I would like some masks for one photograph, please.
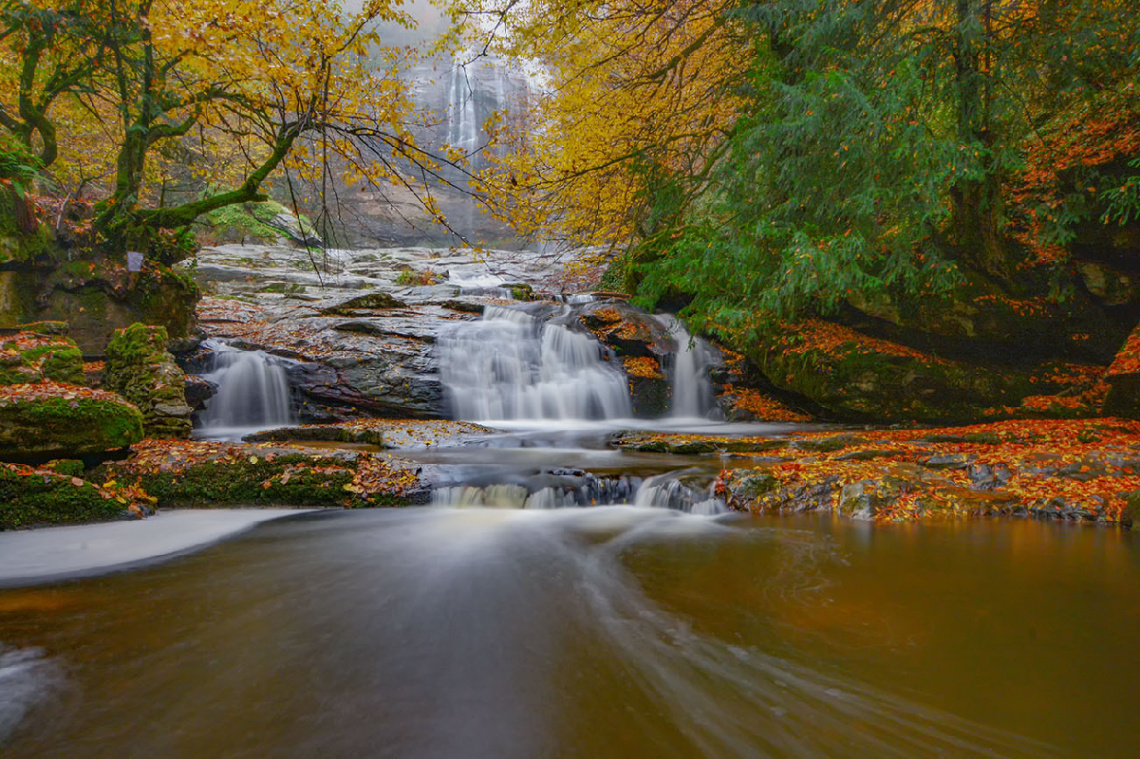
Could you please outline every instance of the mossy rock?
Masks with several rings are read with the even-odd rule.
[[[197,464],[180,473],[158,472],[148,475],[143,483],[148,493],[157,499],[159,506],[185,506],[206,507],[244,505],[345,506],[351,499],[351,494],[344,489],[354,478],[353,468],[330,466],[330,462],[314,462],[312,458],[304,455],[276,457],[273,461],[253,456],[231,462],[214,460]]]
[[[1118,518],[1120,526],[1131,529],[1138,523],[1140,523],[1140,491],[1136,491],[1128,495],[1126,503]]]
[[[1029,353],[1042,356],[1069,355],[1081,356],[1099,361],[1107,359],[1120,338],[1119,329],[1092,300],[1078,292],[1063,303],[1050,299],[1046,288],[1029,286],[1019,293],[1007,292],[978,273],[961,268],[962,280],[946,294],[936,297],[853,291],[848,298],[850,305],[861,312],[890,323],[914,335],[930,335],[955,341],[967,341],[1015,349],[1022,355]]]
[[[128,517],[127,504],[117,499],[105,497],[105,492],[88,482],[70,475],[11,464],[0,464],[0,531],[38,526],[103,521]]]
[[[734,477],[729,484],[730,499],[745,505],[764,494],[775,491],[779,486],[779,482],[772,474],[752,472]]]
[[[63,384],[42,383],[31,385],[17,385],[0,388],[0,459],[13,460],[46,457],[71,458],[123,448],[143,438],[142,416],[138,409],[116,394]]]
[[[39,335],[62,336],[67,336],[70,330],[69,323],[61,321],[37,321],[18,325],[18,330],[26,332],[31,332]]]
[[[143,415],[146,434],[151,437],[187,437],[193,428],[190,419],[192,410],[185,400],[186,376],[166,348],[168,338],[165,328],[136,323],[115,333],[107,348],[107,358],[104,371],[103,386],[122,395],[139,408]]]
[[[83,383],[83,356],[77,345],[67,337],[60,336],[58,331],[48,332],[22,331],[16,334],[0,339],[0,385],[8,385],[40,382],[46,380],[78,385]]]
[[[800,395],[840,418],[881,422],[888,421],[948,422],[973,421],[992,407],[1016,407],[1023,398],[1046,391],[1026,373],[941,358],[887,341],[871,338],[845,327],[814,319],[786,329],[754,332],[751,337],[737,336],[731,339],[777,388]]]

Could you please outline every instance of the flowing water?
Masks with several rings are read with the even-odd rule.
[[[625,374],[591,335],[573,330],[564,322],[570,307],[560,306],[556,315],[550,313],[551,306],[541,304],[533,308],[486,306],[482,319],[462,325],[440,339],[440,373],[454,418],[472,420],[614,420],[633,416]]]
[[[1140,556],[1130,534],[1027,521],[878,526],[825,520],[690,516],[666,509],[609,507],[544,511],[417,509],[313,514],[265,524],[244,536],[148,569],[39,588],[0,590],[0,727],[8,732],[5,757],[465,757],[1128,756],[1140,740],[1140,725],[1133,719],[1140,666],[1135,654],[1140,613]]]
[[[240,350],[220,341],[206,340],[205,347],[212,351],[212,368],[202,377],[216,385],[217,389],[201,416],[196,432],[199,436],[220,439],[237,439],[252,431],[290,425],[296,422],[286,367],[286,360],[258,351]]]
[[[621,364],[588,335],[573,329],[572,305],[488,306],[483,317],[440,336],[441,378],[456,417],[494,421],[501,431],[458,447],[401,451],[434,473],[434,504],[423,508],[303,514],[265,523],[237,537],[141,570],[0,591],[0,753],[5,757],[488,757],[785,757],[1132,756],[1140,740],[1135,703],[1140,675],[1140,551],[1132,534],[1092,527],[1022,521],[880,525],[822,518],[760,518],[727,513],[711,486],[720,468],[754,465],[748,458],[624,452],[606,445],[613,431],[633,428],[737,434],[783,435],[789,426],[712,423],[707,349],[666,318],[679,349],[671,364],[673,408],[664,420],[633,420]],[[291,420],[284,366],[277,358],[215,344],[217,393],[204,419],[210,433]]]

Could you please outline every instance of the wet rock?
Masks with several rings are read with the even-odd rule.
[[[779,482],[772,474],[762,473],[750,473],[744,475],[731,478],[728,486],[729,490],[729,500],[737,507],[745,507],[764,494],[770,493],[779,487]]]
[[[118,393],[137,406],[143,414],[145,434],[150,437],[163,438],[188,438],[192,428],[191,417],[193,410],[185,398],[186,376],[166,348],[168,337],[164,327],[135,324],[127,328],[116,332],[107,347],[107,356],[103,379],[104,387]]]
[[[321,309],[322,313],[332,315],[351,315],[354,311],[369,310],[377,310],[399,308],[405,308],[407,304],[388,293],[380,291],[352,298],[332,306]]]
[[[923,465],[929,468],[938,469],[962,469],[968,467],[975,462],[978,456],[971,454],[936,454],[922,461]]]
[[[40,383],[32,385],[13,385],[0,388],[0,460],[17,460],[61,458],[81,458],[89,454],[100,454],[125,447],[143,438],[142,416],[138,409],[114,393],[58,383]]]
[[[1021,506],[1018,497],[1007,493],[980,491],[968,488],[946,485],[932,489],[918,499],[918,505],[923,515],[953,517],[965,517],[999,515],[1014,515],[1027,513],[1025,507]]]
[[[873,519],[881,507],[891,502],[897,495],[897,491],[884,492],[883,484],[868,480],[846,484],[840,490],[837,510],[841,514],[857,519]]]
[[[620,300],[603,300],[584,305],[578,312],[581,323],[621,357],[644,357],[655,358],[659,361],[666,356],[671,356],[677,351],[677,341],[660,321],[635,306]]]
[[[984,490],[992,490],[996,488],[1003,487],[1009,482],[1013,475],[1010,469],[1003,464],[972,464],[967,469],[967,475],[975,487]]]
[[[205,408],[208,400],[216,394],[218,388],[216,384],[199,376],[193,375],[186,375],[185,394],[186,403],[194,410],[199,411]]]

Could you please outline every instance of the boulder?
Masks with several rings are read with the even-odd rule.
[[[20,326],[21,332],[0,339],[0,385],[35,383],[47,380],[79,385],[83,383],[84,379],[82,354],[75,342],[66,337],[66,324],[53,322]]]
[[[187,403],[185,394],[186,376],[166,348],[168,340],[166,330],[160,326],[149,326],[137,323],[125,329],[118,330],[108,345],[103,381],[104,387],[120,394],[139,408],[143,415],[145,432],[148,437],[165,438],[183,438],[189,436],[192,426],[191,417],[193,410]]]
[[[776,330],[754,333],[753,341],[738,346],[778,389],[795,393],[839,417],[860,420],[891,421],[951,421],[972,420],[990,410],[1017,406],[1022,398],[1051,389],[1049,385],[1026,372],[1000,370],[973,363],[942,358],[897,343],[869,337],[847,327],[817,319],[810,319]]]
[[[114,393],[77,386],[51,382],[36,384],[9,385],[0,387],[0,460],[18,460],[59,458],[75,458],[123,448],[143,438],[142,415],[136,407]]]

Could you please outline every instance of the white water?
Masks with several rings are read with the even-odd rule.
[[[200,433],[207,436],[219,431],[239,429],[265,429],[293,424],[295,419],[285,361],[260,351],[243,351],[218,341],[209,340],[206,344],[213,352],[213,369],[203,377],[217,386],[217,392],[210,400],[201,416]]]
[[[448,95],[447,116],[447,143],[453,147],[460,149],[469,156],[475,152],[478,143],[479,127],[476,117],[473,85],[469,77],[468,66],[457,63],[452,70]]]
[[[439,340],[441,378],[454,418],[469,420],[573,420],[626,418],[632,415],[627,379],[617,364],[606,360],[604,349],[591,335],[575,332],[562,325],[542,320],[523,310],[488,305],[481,320],[466,323]]]
[[[671,416],[678,418],[707,418],[714,407],[714,395],[711,381],[709,377],[710,353],[707,343],[702,339],[691,336],[682,322],[670,315],[656,315],[655,317],[678,342],[673,365],[670,370],[671,380]]]

